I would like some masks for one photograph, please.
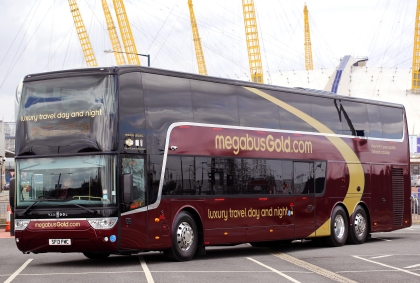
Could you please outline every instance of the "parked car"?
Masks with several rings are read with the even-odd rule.
[[[420,187],[420,175],[411,175],[411,186],[414,187]]]

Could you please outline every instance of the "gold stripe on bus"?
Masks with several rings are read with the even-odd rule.
[[[326,135],[325,137],[336,147],[343,157],[343,158],[347,164],[349,172],[349,186],[347,190],[347,193],[343,201],[350,216],[354,211],[356,206],[360,201],[363,194],[365,181],[364,171],[360,161],[354,151],[339,137]],[[310,116],[294,107],[258,89],[247,87],[243,87],[246,89],[266,99],[298,117],[313,127],[321,133],[336,134],[326,126]],[[315,232],[307,237],[322,236],[326,236],[330,235],[331,217],[325,223],[318,228]],[[356,191],[358,187],[360,187],[360,191]]]

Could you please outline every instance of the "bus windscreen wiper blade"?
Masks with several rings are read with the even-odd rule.
[[[35,201],[25,209],[22,213],[22,215],[26,215],[26,213],[30,211],[31,208],[35,205],[40,202],[49,201],[53,201],[57,199],[54,198],[45,198]]]
[[[74,205],[83,209],[91,213],[96,214],[97,214],[97,211],[93,210],[90,209],[78,204],[74,204]]]

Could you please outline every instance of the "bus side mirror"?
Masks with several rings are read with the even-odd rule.
[[[9,184],[9,202],[11,209],[12,212],[14,212],[15,195],[15,179],[13,178],[11,178]]]
[[[133,191],[134,193],[133,186],[133,174],[124,174],[123,177],[123,201],[127,204],[129,204],[133,199]]]

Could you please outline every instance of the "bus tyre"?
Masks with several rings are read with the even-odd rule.
[[[102,260],[108,258],[110,255],[110,253],[101,253],[87,252],[83,252],[84,255],[88,258],[94,260]]]
[[[180,261],[186,261],[191,260],[195,253],[197,248],[198,242],[198,238],[197,227],[195,222],[191,215],[188,212],[182,211],[175,218],[172,230],[172,248],[168,250],[164,251],[165,255],[169,258],[173,260]]]
[[[343,208],[340,206],[336,206],[333,211],[332,213],[331,222],[331,234],[330,236],[325,238],[325,244],[328,246],[334,247],[343,246],[345,243],[347,239],[348,235],[348,222],[347,215]]]
[[[348,243],[353,244],[363,244],[367,238],[368,230],[367,218],[365,210],[360,206],[358,205],[355,210],[353,214],[353,218],[352,223],[349,227]]]

